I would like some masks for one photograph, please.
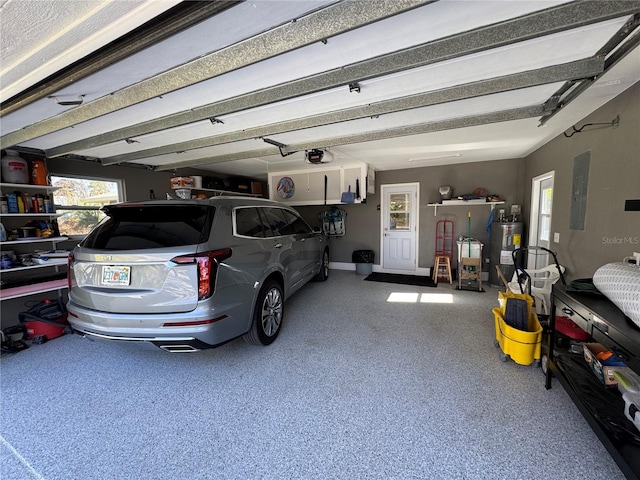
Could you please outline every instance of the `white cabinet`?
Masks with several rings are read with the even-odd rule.
[[[352,164],[331,166],[332,165],[309,165],[304,169],[269,173],[269,198],[291,205],[332,205],[341,204],[342,193],[348,191],[350,186],[352,193],[357,193],[355,203],[362,203],[366,200],[367,192],[372,190],[367,188],[368,177],[370,170],[366,164],[362,162]]]
[[[48,257],[34,258],[32,264],[22,265],[17,261],[9,268],[1,269],[3,286],[0,290],[0,300],[7,300],[35,294],[63,289],[67,287],[66,272],[67,260],[65,256],[55,253]],[[53,213],[31,212],[27,213],[2,213],[1,221],[7,233],[8,239],[0,242],[0,249],[2,256],[12,254],[18,260],[21,255],[32,254],[36,251],[50,251],[55,250],[58,243],[66,241],[67,237],[57,236],[39,237],[34,233],[22,238],[8,238],[13,230],[18,230],[33,221],[40,221],[49,222],[60,215]],[[26,193],[30,196],[38,194],[49,195],[56,187],[22,184],[14,184],[0,183],[3,197],[15,191]]]

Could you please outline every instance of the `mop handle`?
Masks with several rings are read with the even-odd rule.
[[[468,242],[469,254],[469,258],[471,258],[471,211],[469,211],[468,214]]]

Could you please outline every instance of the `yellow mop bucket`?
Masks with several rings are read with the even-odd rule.
[[[495,321],[496,341],[496,345],[499,346],[502,352],[501,359],[505,362],[509,357],[516,363],[523,365],[537,364],[541,357],[542,328],[537,317],[536,313],[532,311],[533,301],[532,297],[526,294],[517,294],[506,292],[499,292],[501,306],[496,308],[492,309]],[[517,329],[507,324],[504,319],[507,298],[519,298],[527,301],[528,313],[528,327],[527,331]]]

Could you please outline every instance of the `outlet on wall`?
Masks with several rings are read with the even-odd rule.
[[[559,243],[560,239],[560,234],[558,232],[554,232],[554,240],[553,238],[554,243]]]

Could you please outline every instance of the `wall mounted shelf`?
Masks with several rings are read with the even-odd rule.
[[[488,205],[492,211],[496,205],[504,204],[504,201],[492,202],[488,202],[485,200],[479,199],[477,200],[451,200],[443,201],[447,203],[431,203],[427,205],[430,207],[434,207],[434,216],[436,216],[438,207],[449,207],[469,206]]]

